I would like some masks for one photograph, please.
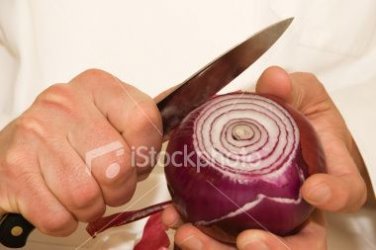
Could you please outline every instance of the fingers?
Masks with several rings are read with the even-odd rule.
[[[182,220],[172,204],[164,209],[162,216],[162,221],[167,227],[172,228],[178,228],[175,235],[175,244],[176,244],[183,249],[188,249],[197,250],[204,249],[223,250],[234,249],[236,248],[221,243],[214,240],[205,234],[195,227],[190,224],[183,224]]]
[[[59,164],[54,168],[47,163],[43,171],[50,172],[51,184],[57,192],[61,192],[60,198],[70,207],[79,207],[82,211],[86,207],[85,200],[94,200],[95,194],[98,200],[93,203],[93,208],[98,207],[97,211],[100,211],[99,206],[99,198],[103,197],[106,204],[113,206],[122,204],[130,199],[134,192],[137,178],[135,168],[131,167],[130,151],[121,135],[108,121],[92,102],[87,100],[81,92],[66,84],[51,87],[40,95],[32,109],[27,112],[27,117],[33,117],[35,126],[44,132],[39,134],[40,141],[47,151],[41,158],[47,158],[49,154],[53,157],[58,157],[64,170],[59,170]],[[85,215],[73,208],[73,212],[78,212],[77,216],[85,221],[94,217],[94,213],[87,213],[84,220]],[[80,200],[72,200],[81,195],[72,195],[68,193],[88,193]],[[68,187],[60,191],[64,186],[56,185],[65,181]],[[66,181],[66,176],[72,175],[76,178],[69,178],[70,182]],[[58,177],[53,178],[53,173],[64,180],[59,181]],[[61,178],[61,172],[66,174]],[[30,124],[30,120],[23,123]],[[82,203],[81,207],[76,203]]]
[[[71,147],[67,142],[63,143],[60,143],[59,148],[54,150],[46,147],[41,148],[38,156],[40,168],[44,178],[44,180],[49,189],[55,196],[76,219],[80,221],[88,222],[93,220],[104,214],[105,208],[105,203],[103,198],[101,189],[95,180],[90,174],[81,158]]]
[[[248,230],[241,233],[237,239],[237,247],[241,250],[252,250],[257,249],[268,250],[266,249],[275,250],[283,250],[290,249],[303,250],[310,246],[310,249],[315,250],[322,250],[326,249],[326,232],[325,223],[321,213],[319,212],[315,212],[312,217],[302,228],[298,233],[291,236],[281,237],[262,230]],[[211,238],[190,224],[185,224],[177,230],[175,237],[175,243],[183,249],[217,249],[221,250],[232,249],[236,249],[233,247],[219,242]]]
[[[280,67],[274,66],[268,68],[263,72],[258,81],[256,87],[256,92],[266,94],[270,94],[279,97],[306,115],[328,109],[328,107],[332,107],[335,109],[328,94],[323,86],[315,76],[309,73],[294,73],[290,74]]]
[[[251,250],[256,249],[269,250],[291,250],[289,249],[298,250],[310,249],[315,250],[322,250],[326,249],[326,231],[323,220],[322,215],[319,213],[314,215],[315,218],[309,220],[304,226],[300,232],[296,234],[291,236],[283,237],[277,236],[271,233],[260,230],[248,230],[243,232],[238,236],[237,241],[237,245],[240,250]]]
[[[209,249],[221,250],[234,249],[236,248],[221,243],[214,240],[205,234],[195,227],[190,224],[183,225],[183,223],[178,213],[172,205],[165,208],[162,215],[162,220],[165,225],[170,228],[178,228],[175,237],[175,243],[183,249],[190,249],[194,250],[205,249],[211,250]]]
[[[326,158],[327,172],[329,174],[317,174],[310,177],[306,180],[301,189],[303,197],[311,204],[321,209],[336,212],[353,212],[358,210],[365,202],[367,198],[367,188],[363,178],[359,172],[356,164],[343,139],[339,137],[338,132],[340,128],[337,129],[328,127],[323,130],[319,130],[319,135]],[[329,118],[325,118],[325,114],[323,119],[331,119]],[[339,124],[341,120],[336,123]]]
[[[235,247],[224,244],[214,240],[205,234],[195,227],[190,224],[185,224],[178,229],[175,235],[175,243],[183,249],[192,250],[230,250],[234,250]]]
[[[43,183],[42,177],[38,174],[34,174],[28,173],[17,180],[23,183],[22,188],[19,190],[17,198],[17,211],[11,211],[14,212],[21,213],[24,217],[42,232],[50,235],[59,236],[66,236],[75,231],[78,225],[77,221],[51,193],[47,187]]]
[[[281,237],[262,230],[248,230],[241,233],[237,239],[237,245],[238,249],[243,250],[266,249],[277,250],[294,249],[295,250],[306,249],[308,245],[313,250],[322,250],[326,249],[326,233],[325,222],[321,212],[316,211],[301,229],[298,233],[291,236]],[[232,246],[226,245],[211,238],[190,224],[181,225],[180,217],[172,205],[165,209],[162,219],[165,224],[171,227],[180,226],[175,235],[175,243],[183,249],[220,249],[218,250],[236,249]]]
[[[163,212],[162,215],[162,221],[164,224],[165,225],[170,228],[176,228],[182,225],[183,223],[178,213],[172,204],[171,206],[166,207]]]
[[[41,231],[48,234],[58,236],[65,236],[71,233],[76,229],[77,225],[76,219],[66,208],[51,191],[45,182],[44,177],[41,172],[37,151],[46,133],[45,129],[36,118],[29,117],[25,119],[16,120],[8,125],[0,134],[0,157],[1,161],[0,168],[1,173],[0,178],[0,205],[5,211],[21,214]]]
[[[323,148],[326,154],[327,174],[316,174],[309,177],[302,186],[301,192],[305,200],[317,207],[324,210],[336,212],[353,212],[358,210],[365,202],[367,198],[367,187],[361,175],[358,170],[356,165],[344,142],[335,136],[333,136],[335,132],[330,132],[320,133],[323,143],[324,141]]]
[[[67,139],[70,145],[77,153],[83,163],[83,167],[82,171],[86,171],[94,177],[100,187],[106,204],[113,206],[120,205],[130,200],[135,190],[137,179],[137,175],[136,168],[132,166],[131,157],[131,151],[121,135],[104,119],[93,111],[94,114],[90,115],[91,119],[82,122],[79,126],[72,128]],[[97,122],[92,123],[93,116]]]
[[[159,151],[161,146],[162,138],[162,124],[160,115],[155,103],[150,97],[130,85],[125,84],[113,76],[105,72],[98,70],[89,70],[72,79],[72,85],[91,96],[93,102],[98,109],[117,131],[121,134],[131,150],[140,150],[136,154],[135,162],[138,167],[137,170],[141,178],[150,172],[150,162],[155,159],[150,159],[149,156],[155,157],[156,154],[147,154],[149,150]],[[142,134],[148,136],[139,136]]]
[[[359,174],[355,173],[351,173],[339,177],[326,174],[317,174],[312,176],[307,179],[302,188],[302,194],[305,200],[317,207],[328,211],[339,212],[353,212],[358,210],[365,202],[367,195],[367,191],[364,182]]]
[[[85,124],[86,131],[82,131],[81,126],[76,127],[70,134],[69,140],[72,145],[85,160],[89,157],[93,158],[93,162],[90,162],[93,173],[102,189],[106,203],[114,206],[122,204],[130,199],[134,191],[137,179],[140,180],[146,177],[154,164],[156,155],[161,146],[161,119],[154,101],[145,94],[133,87],[123,83],[113,76],[100,70],[88,70],[74,78],[71,83],[74,88],[90,97],[93,107],[85,112],[90,112],[88,120],[93,124]],[[91,136],[94,140],[87,141]]]

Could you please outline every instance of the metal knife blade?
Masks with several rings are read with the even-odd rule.
[[[163,123],[163,130],[164,140],[167,140],[172,129],[176,127],[187,114],[202,104],[239,75],[259,58],[273,45],[289,26],[294,18],[289,18],[272,25],[259,32],[232,49],[200,70],[184,82],[175,90],[157,104],[161,114]]]
[[[256,34],[218,58],[206,66],[180,85],[180,86],[157,104],[162,116],[164,140],[166,140],[173,128],[175,128],[188,113],[202,104],[235,78],[259,58],[273,45],[289,26],[293,19],[292,17],[272,25]],[[22,215],[16,214],[5,214],[0,219],[0,243],[7,247],[14,248],[23,247],[26,243],[28,236],[34,228]]]

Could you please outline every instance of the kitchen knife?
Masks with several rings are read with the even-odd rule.
[[[163,123],[163,130],[164,140],[168,139],[170,133],[190,111],[201,105],[245,70],[273,45],[289,26],[294,18],[289,18],[272,25],[261,31],[229,51],[200,70],[191,77],[182,83],[179,87],[169,94],[157,104],[161,114]],[[22,215],[9,213],[2,216],[0,220],[0,243],[7,247],[15,248],[23,247],[26,243],[28,237],[34,228]]]

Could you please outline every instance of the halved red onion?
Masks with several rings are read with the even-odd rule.
[[[323,171],[325,164],[322,151],[314,130],[305,117],[275,97],[243,92],[236,92],[215,97],[189,114],[170,137],[167,153],[172,160],[166,166],[165,171],[169,189],[175,205],[184,220],[191,222],[209,235],[221,241],[234,242],[235,237],[243,230],[253,228],[263,229],[281,235],[290,234],[306,220],[314,209],[303,200],[300,194],[300,188],[306,178],[311,174]]]

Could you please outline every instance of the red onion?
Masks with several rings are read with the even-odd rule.
[[[312,174],[323,171],[325,164],[321,148],[313,128],[304,116],[275,97],[243,92],[237,92],[214,97],[203,105],[190,113],[173,133],[166,152],[171,158],[165,169],[168,187],[175,205],[184,220],[192,223],[209,235],[223,242],[234,242],[236,236],[245,229],[263,229],[279,235],[289,235],[305,222],[314,209],[302,199],[300,188],[307,177]]]

